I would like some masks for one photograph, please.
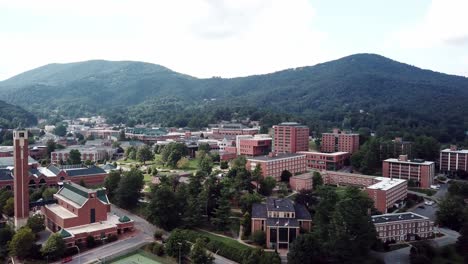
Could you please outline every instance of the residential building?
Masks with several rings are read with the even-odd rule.
[[[49,204],[42,207],[40,211],[44,214],[46,221],[46,227],[53,232],[59,232],[63,238],[67,246],[71,247],[85,243],[88,236],[92,236],[98,240],[104,240],[111,235],[117,235],[134,229],[134,222],[126,216],[119,217],[110,213],[111,209],[111,205],[107,197],[105,188],[95,189],[89,189],[70,182],[64,182],[62,188],[53,196],[57,200],[57,204]]]
[[[375,208],[381,212],[385,213],[396,204],[407,198],[407,181],[400,179],[394,179],[383,177],[365,175],[342,172],[330,171],[322,171],[321,174],[324,184],[340,186],[353,186],[362,188],[374,202]],[[306,174],[297,175],[290,178],[290,185],[292,190],[299,191],[303,189],[307,190],[311,190],[313,186],[313,173],[304,173]]]
[[[450,148],[446,149],[440,151],[440,172],[451,173],[461,171],[468,172],[468,149],[459,149],[453,144]]]
[[[107,146],[92,146],[74,145],[76,146],[71,146],[61,150],[57,150],[51,153],[51,163],[56,164],[67,161],[69,157],[71,150],[78,150],[81,155],[81,160],[84,161],[88,160],[94,162],[100,161],[112,158],[116,152],[116,148],[114,148]]]
[[[405,241],[410,241],[422,238],[425,239],[433,237],[433,227],[434,223],[428,218],[412,212],[403,212],[405,213],[387,214],[372,216],[372,221],[376,229],[379,239],[385,242],[396,241],[394,242]]]
[[[265,203],[257,203],[252,205],[251,221],[252,233],[259,230],[264,231],[266,235],[266,247],[270,249],[289,249],[290,245],[300,233],[300,230],[310,231],[312,222],[311,215],[304,206],[300,204],[296,204],[292,201],[288,199],[273,198],[269,197]]]
[[[323,133],[322,136],[321,147],[321,151],[330,153],[335,152],[347,152],[351,154],[356,153],[359,149],[359,134],[355,133],[348,133],[335,128],[332,133]]]
[[[409,181],[413,181],[421,187],[424,188],[429,188],[433,182],[435,173],[435,163],[431,161],[426,161],[421,159],[417,159],[409,160],[406,155],[400,155],[398,159],[393,158],[391,159],[387,159],[383,161],[382,172],[383,176],[392,178],[405,179]]]
[[[308,127],[295,122],[285,122],[278,125],[273,126],[273,151],[276,153],[295,153],[301,151],[308,151],[309,145],[309,129]]]
[[[272,142],[272,138],[268,135],[263,134],[261,135],[257,135],[253,136],[249,135],[241,135],[236,137],[236,151],[237,155],[254,156],[266,155],[271,152]]]
[[[217,138],[222,138],[228,136],[249,135],[254,135],[259,133],[260,128],[258,127],[249,128],[241,124],[232,123],[229,123],[225,124],[218,124],[211,128],[211,133],[212,137]]]
[[[295,191],[308,190],[312,190],[313,188],[313,173],[309,172],[310,173],[306,173],[292,176],[289,180],[289,182],[291,190]]]
[[[279,154],[271,153],[266,156],[259,156],[255,157],[247,158],[246,168],[251,171],[255,169],[258,164],[261,168],[263,178],[269,176],[274,178],[279,182],[281,177],[282,172],[286,170],[293,174],[304,173],[307,169],[306,160],[306,156],[302,154],[288,153]]]
[[[309,169],[326,170],[331,170],[333,171],[342,169],[347,161],[349,161],[350,154],[347,152],[340,152],[328,153],[308,151],[301,151],[297,153],[306,155],[307,162],[307,166]]]

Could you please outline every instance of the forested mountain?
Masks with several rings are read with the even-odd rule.
[[[77,63],[47,65],[19,75],[0,83],[0,98],[12,103],[20,105],[42,117],[49,115],[53,111],[62,115],[75,116],[87,113],[102,113],[114,121],[159,122],[169,125],[197,127],[223,119],[250,116],[254,119],[260,119],[269,125],[279,121],[291,119],[302,121],[318,132],[334,126],[357,130],[361,128],[373,130],[382,135],[427,134],[435,137],[443,142],[463,141],[468,130],[468,79],[421,69],[374,54],[358,54],[313,66],[285,70],[269,74],[227,79],[221,78],[200,79],[177,73],[158,65],[139,62],[90,61]]]
[[[36,117],[22,108],[14,105],[9,104],[3,101],[0,101],[0,128],[16,128],[20,126],[24,127],[29,126],[36,125],[37,121]]]

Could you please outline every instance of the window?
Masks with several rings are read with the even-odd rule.
[[[93,208],[91,209],[90,210],[90,223],[94,223],[96,221],[95,216],[95,209]]]

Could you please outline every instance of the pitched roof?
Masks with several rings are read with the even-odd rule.
[[[95,174],[106,174],[105,170],[104,170],[101,168],[94,166],[89,166],[91,167],[77,168],[69,169],[65,169],[67,175],[71,177],[76,176],[97,175]]]
[[[0,168],[4,168],[12,166],[14,166],[14,157],[0,157]],[[28,157],[28,164],[37,164],[38,162],[34,159],[30,157]]]
[[[132,220],[127,216],[125,215],[119,218],[119,222],[126,223],[124,222],[129,222]]]
[[[294,212],[294,206],[293,202],[289,199],[273,198],[269,197],[268,199],[267,197],[267,210],[270,211],[277,211]]]
[[[11,171],[7,169],[0,169],[0,181],[8,181],[13,180],[13,177]]]
[[[309,212],[304,205],[295,203],[297,204],[293,205],[295,206],[295,210],[296,216],[297,219],[306,220],[312,220],[312,218]]]
[[[59,233],[63,239],[64,238],[70,237],[73,235],[64,229],[61,229],[59,232]]]
[[[267,218],[267,209],[266,204],[258,203],[256,203],[252,205],[252,213],[251,217],[254,218]]]
[[[64,182],[62,189],[59,190],[57,194],[62,196],[67,199],[81,206],[88,200],[88,194],[90,190],[87,189],[79,185],[71,183],[66,183]]]

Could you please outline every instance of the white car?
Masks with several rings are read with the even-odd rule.
[[[430,206],[434,204],[434,202],[432,201],[425,201],[424,204]]]
[[[440,189],[440,185],[431,185],[430,188],[435,190],[439,190]]]

